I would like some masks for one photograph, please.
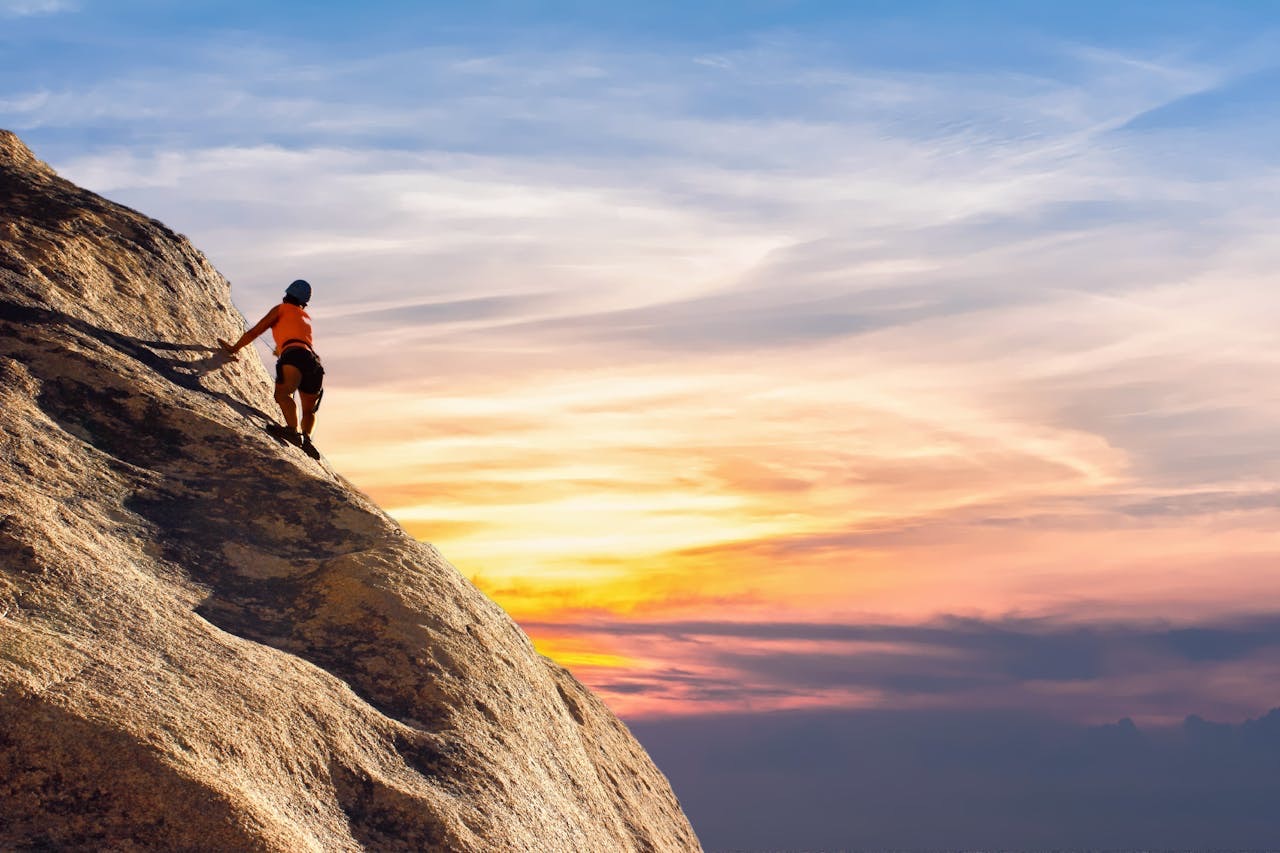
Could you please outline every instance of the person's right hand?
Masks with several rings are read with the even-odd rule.
[[[220,338],[217,341],[225,358],[229,361],[237,361],[238,357],[234,348],[231,344]]]

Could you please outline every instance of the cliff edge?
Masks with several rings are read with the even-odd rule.
[[[518,626],[428,545],[417,542],[332,469],[270,439],[261,426],[276,413],[269,377],[255,357],[224,365],[208,345],[218,337],[235,340],[246,324],[231,302],[229,285],[187,241],[160,223],[61,180],[11,133],[0,131],[0,849],[676,851],[700,847],[666,780],[622,724],[567,671],[537,654]]]

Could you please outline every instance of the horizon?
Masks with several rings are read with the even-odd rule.
[[[328,6],[131,2],[0,0],[0,120],[64,177],[182,231],[228,279],[248,324],[263,316],[294,277],[311,281],[317,344],[329,373],[315,441],[336,469],[505,608],[546,655],[566,665],[676,764],[700,796],[726,782],[680,764],[680,743],[729,768],[698,721],[757,719],[762,733],[797,715],[856,730],[875,715],[1054,722],[1053,739],[1131,721],[1139,733],[1181,732],[1196,719],[1254,732],[1279,707],[1280,399],[1264,382],[1280,365],[1274,288],[1280,17],[1263,7],[1179,2],[1148,10],[1090,2],[1053,10],[1015,2],[644,4],[384,3],[371,15]],[[784,790],[805,770],[779,756],[762,790]],[[713,840],[738,843],[722,804],[706,800]],[[794,840],[843,837],[837,817],[826,828],[792,827]]]

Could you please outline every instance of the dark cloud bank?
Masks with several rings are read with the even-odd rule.
[[[1280,708],[1236,726],[1189,717],[1177,728],[1140,728],[1127,719],[1101,727],[1064,723],[1040,712],[820,711],[708,716],[632,722],[630,727],[669,777],[707,850],[1017,849],[1280,849]]]
[[[943,617],[918,625],[700,621],[634,622],[585,619],[576,623],[525,623],[526,629],[557,634],[577,634],[634,643],[656,642],[696,665],[692,673],[679,668],[618,673],[612,681],[596,685],[608,692],[682,697],[689,701],[749,700],[767,696],[807,697],[837,688],[879,697],[879,704],[900,707],[1016,709],[1078,719],[1175,718],[1187,712],[1238,720],[1271,706],[1278,697],[1266,683],[1280,672],[1280,615],[1262,614],[1183,624],[1156,622],[1070,622],[1045,618],[986,619]]]

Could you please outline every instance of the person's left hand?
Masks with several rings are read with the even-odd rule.
[[[230,343],[220,338],[217,341],[226,360],[231,361],[237,361],[238,357],[235,352],[234,348]]]

